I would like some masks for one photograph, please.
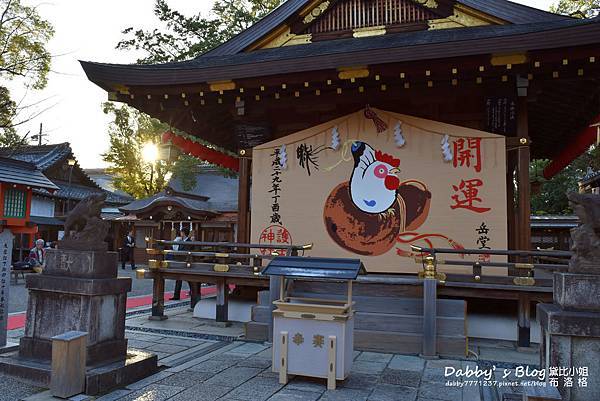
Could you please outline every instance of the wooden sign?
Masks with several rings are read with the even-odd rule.
[[[253,148],[252,223],[252,242],[279,245],[314,243],[310,256],[325,257],[360,258],[369,272],[398,273],[416,272],[422,269],[414,260],[421,255],[411,251],[411,245],[442,248],[507,249],[505,137],[499,135],[375,109],[366,109]],[[480,255],[473,256],[457,255],[446,259],[497,261],[504,259]],[[506,268],[485,269],[487,274],[506,274]],[[469,273],[471,268],[451,267],[453,273]]]
[[[7,343],[7,328],[9,299],[10,276],[13,240],[14,237],[10,230],[5,230],[0,233],[0,251],[1,255],[0,266],[0,348],[4,347]]]
[[[486,100],[486,130],[493,133],[509,136],[513,136],[516,134],[517,124],[517,113],[516,98],[512,97],[488,97]]]

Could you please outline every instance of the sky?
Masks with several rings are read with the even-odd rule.
[[[133,63],[141,54],[134,51],[121,51],[114,48],[123,37],[121,31],[127,27],[151,29],[160,25],[153,13],[154,0],[107,0],[99,1],[65,0],[41,0],[45,2],[22,1],[26,4],[39,4],[40,14],[54,25],[55,35],[47,47],[53,56],[52,67],[48,85],[44,90],[28,93],[23,104],[32,104],[41,101],[36,110],[40,115],[20,127],[20,134],[36,133],[43,122],[43,132],[49,135],[44,139],[49,143],[70,142],[80,165],[85,168],[95,168],[106,167],[100,155],[108,149],[109,144],[107,131],[110,120],[101,110],[101,104],[107,100],[107,93],[86,79],[78,60],[118,63]],[[187,15],[210,12],[213,0],[168,0],[171,6]],[[546,10],[555,2],[550,0],[520,0],[515,2]],[[19,99],[23,94],[18,88],[18,81],[8,85]]]

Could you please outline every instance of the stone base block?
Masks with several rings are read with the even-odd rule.
[[[95,395],[106,392],[112,389],[130,384],[155,373],[158,368],[158,360],[155,354],[133,349],[128,349],[126,359],[98,365],[88,366],[86,373],[85,393],[89,395]],[[43,387],[48,387],[50,382],[51,370],[50,362],[20,357],[17,352],[0,357],[0,372],[23,379],[33,384]]]
[[[3,354],[17,350],[19,346],[19,344],[10,342],[7,342],[6,345],[2,346],[0,346],[0,354]]]
[[[570,401],[579,401],[600,400],[600,375],[598,369],[598,355],[600,355],[600,313],[563,310],[555,304],[539,304],[537,308],[542,334],[542,341],[540,349],[541,363],[541,368],[560,367],[575,368],[576,372],[583,368],[588,367],[587,387],[578,386],[578,376],[574,376],[574,386],[566,387],[563,380],[559,380],[559,389],[564,399]]]
[[[600,312],[600,297],[596,296],[589,296],[589,294],[600,294],[600,275],[563,273],[554,273],[554,303],[566,310],[570,310],[593,311]]]
[[[127,353],[127,339],[107,341],[87,346],[86,353],[86,360],[88,364],[118,360]],[[52,356],[52,340],[27,337],[20,338],[19,355],[24,358],[30,358],[50,360]]]
[[[118,270],[117,263],[119,255],[115,252],[59,249],[51,249],[47,251],[47,265],[42,275],[48,275],[64,277],[86,278],[95,279],[105,279],[117,277]]]

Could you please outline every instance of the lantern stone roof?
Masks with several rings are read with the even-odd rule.
[[[5,183],[28,186],[35,189],[42,189],[52,191],[59,189],[60,188],[47,178],[40,169],[39,169],[32,163],[0,157],[0,183]]]

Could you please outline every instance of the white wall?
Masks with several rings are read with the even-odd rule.
[[[31,205],[31,216],[54,217],[55,207],[54,199],[50,199],[43,197],[33,195]]]

